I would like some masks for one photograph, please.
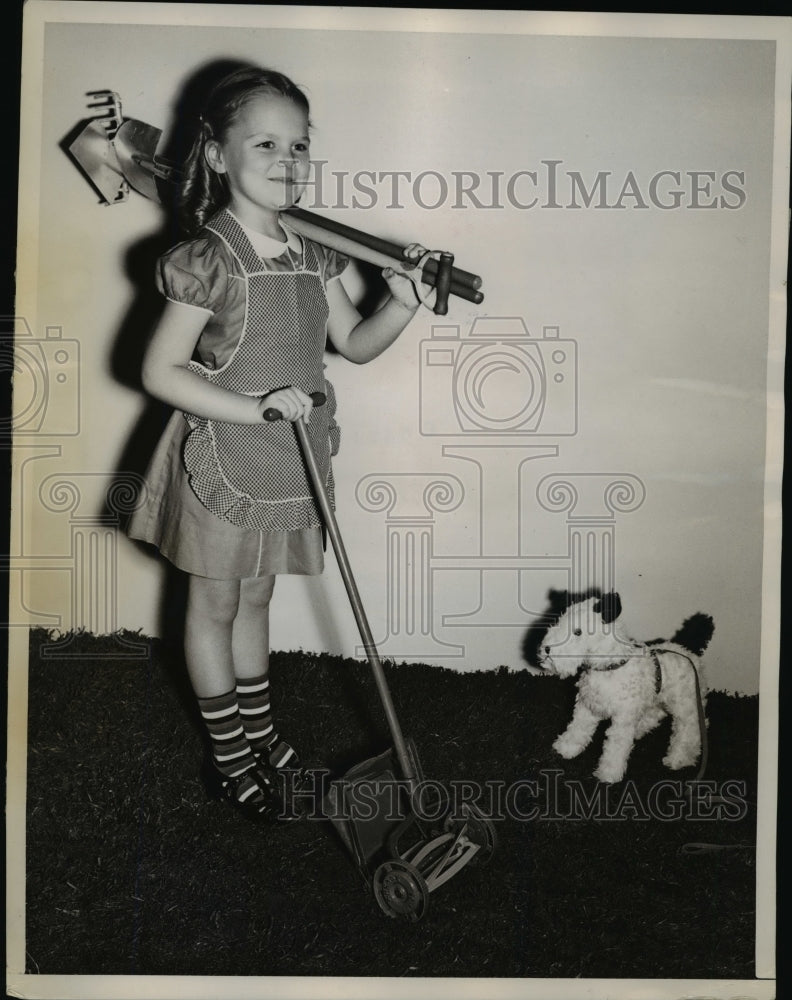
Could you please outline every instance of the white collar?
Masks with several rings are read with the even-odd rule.
[[[270,259],[278,257],[290,250],[298,254],[302,254],[302,246],[299,236],[286,225],[281,224],[286,237],[286,241],[281,241],[252,229],[243,223],[229,209],[229,212],[246,234],[256,254],[261,258]]]

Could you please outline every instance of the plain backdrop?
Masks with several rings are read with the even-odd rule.
[[[628,478],[637,492],[633,510],[614,512],[599,500],[579,509],[615,538],[614,570],[628,628],[638,639],[668,636],[695,610],[711,613],[717,625],[708,658],[712,686],[754,694],[759,682],[765,499],[771,197],[775,81],[774,42],[720,39],[552,36],[517,33],[314,30],[297,22],[293,29],[74,23],[47,24],[41,95],[40,214],[26,239],[36,246],[35,314],[26,316],[37,344],[49,326],[61,327],[75,359],[68,398],[51,389],[49,423],[28,448],[17,511],[25,514],[23,598],[30,620],[72,628],[99,622],[159,635],[167,624],[166,575],[159,560],[130,543],[111,523],[111,562],[98,567],[74,555],[74,524],[98,518],[110,482],[126,470],[140,472],[153,446],[158,418],[137,386],[137,365],[157,303],[150,276],[162,235],[163,209],[133,192],[125,203],[105,207],[62,146],[86,112],[87,93],[107,88],[121,95],[124,114],[181,136],[191,123],[176,115],[177,103],[195,74],[219,59],[250,61],[283,71],[304,87],[311,101],[312,151],[328,186],[344,184],[340,206],[328,200],[328,215],[381,236],[454,251],[458,265],[483,276],[486,299],[480,307],[454,298],[444,321],[422,309],[392,350],[364,368],[328,356],[328,372],[337,390],[344,443],[335,464],[339,518],[373,628],[385,655],[410,656],[462,670],[522,665],[524,631],[545,607],[549,588],[570,586],[567,510],[546,510],[536,494],[541,481],[552,475],[588,484]],[[572,404],[548,374],[543,425],[513,434],[505,417],[526,373],[503,364],[496,345],[492,371],[472,372],[466,402],[501,417],[503,433],[462,426],[453,402],[455,368],[424,364],[433,326],[446,325],[448,358],[457,363],[476,317],[521,319],[534,342],[554,326],[577,367],[563,369]],[[358,636],[331,553],[322,579],[280,579],[273,606],[272,646],[354,654]],[[671,210],[627,196],[619,208],[568,207],[572,172],[589,187],[604,170],[612,205],[630,173],[645,201],[651,179],[662,171],[679,171],[683,204]],[[453,569],[430,566],[411,595],[388,568],[410,526],[432,534],[432,558],[459,557]],[[353,178],[362,171],[428,173],[394,208],[389,182],[367,183],[376,192],[352,207]],[[452,187],[461,171],[478,175],[483,202],[494,174],[503,177],[498,205],[484,207],[455,201]],[[387,638],[410,601],[421,603],[434,634],[397,644]],[[372,476],[390,483],[396,507],[373,511],[364,494]],[[713,208],[693,208],[690,172],[711,172]],[[531,570],[480,569],[476,556],[534,556]],[[456,493],[443,511],[422,499],[432,476]],[[368,293],[372,275],[352,266],[342,280],[354,298]],[[547,207],[546,161],[558,161],[558,208]],[[79,485],[79,498],[58,503],[52,485],[62,479]],[[721,181],[728,172],[742,195],[729,194]],[[531,352],[551,365],[545,343]],[[53,370],[51,344],[38,353]],[[533,194],[543,199],[534,208],[520,208]]]

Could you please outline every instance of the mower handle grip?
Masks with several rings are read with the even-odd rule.
[[[270,422],[275,422],[283,419],[283,414],[277,408],[271,407],[265,410],[263,414],[263,419]],[[327,396],[321,391],[317,391],[310,394],[314,406],[320,407],[325,404]]]

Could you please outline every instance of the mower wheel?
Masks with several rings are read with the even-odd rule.
[[[480,848],[471,859],[470,864],[474,866],[483,866],[489,862],[497,846],[497,835],[493,822],[487,817],[472,803],[467,802],[462,805],[462,815],[447,815],[444,825],[444,830],[456,835],[462,825],[466,825],[466,837]]]
[[[423,877],[418,870],[406,862],[394,859],[386,861],[379,865],[373,876],[373,892],[380,907],[389,917],[405,919],[414,922],[419,920],[425,915],[429,900],[429,889]]]

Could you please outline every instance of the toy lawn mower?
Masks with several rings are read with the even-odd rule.
[[[322,803],[324,815],[331,821],[382,910],[391,917],[417,921],[427,913],[429,895],[469,864],[485,864],[491,857],[497,841],[494,825],[473,803],[466,801],[453,809],[446,791],[436,782],[426,782],[413,741],[403,735],[379,657],[329,498],[310,441],[304,420],[293,422],[310,478],[334,550],[386,717],[394,746],[385,752],[355,765],[343,777],[332,781]],[[282,419],[278,410],[267,410],[264,418],[272,420]],[[316,406],[326,401],[322,393],[312,395]]]

